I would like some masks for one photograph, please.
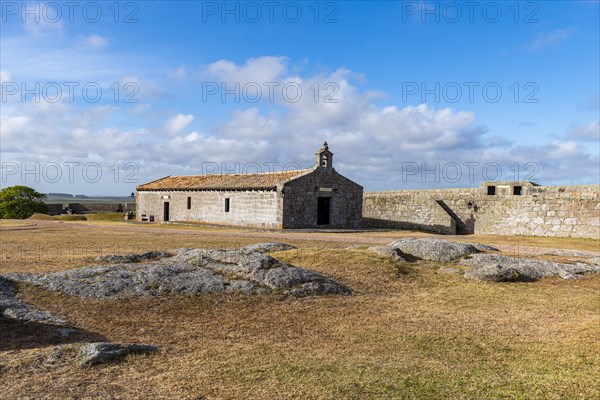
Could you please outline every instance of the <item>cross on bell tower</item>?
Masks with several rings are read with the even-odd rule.
[[[333,164],[333,153],[329,150],[327,142],[324,142],[323,146],[319,150],[316,154],[316,162],[319,168],[332,168]]]

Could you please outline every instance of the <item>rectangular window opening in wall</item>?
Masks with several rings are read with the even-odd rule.
[[[522,195],[522,186],[514,186],[513,189],[513,195]]]
[[[191,208],[191,199],[192,201],[191,197],[187,197],[187,209],[190,210]]]
[[[496,193],[496,186],[487,186],[487,195],[495,195]]]
[[[227,212],[231,211],[230,210],[230,198],[225,198],[225,207],[224,211]]]

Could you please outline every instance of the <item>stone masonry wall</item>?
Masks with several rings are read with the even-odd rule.
[[[591,185],[587,186],[544,186],[529,188],[529,195],[521,196],[499,196],[496,202],[489,201],[486,207],[487,211],[482,218],[478,218],[475,229],[475,233],[489,233],[509,235],[551,236],[600,239],[600,193],[599,186]]]
[[[363,199],[363,217],[364,225],[368,227],[394,228],[430,231],[443,234],[454,234],[456,230],[456,224],[453,218],[428,194],[403,192],[398,190],[388,192],[373,192],[365,193]]]
[[[155,222],[162,222],[164,203],[169,201],[169,221],[196,221],[220,224],[240,225],[265,228],[281,228],[280,202],[276,191],[139,191],[137,199],[137,219],[141,220],[142,214],[153,215]],[[230,198],[230,207],[229,212],[225,212],[225,198]],[[191,197],[191,208],[187,209],[187,197]],[[169,195],[168,199],[162,198]]]
[[[362,213],[363,187],[339,174],[332,168],[318,168],[285,184],[279,190],[284,192],[283,203],[283,228],[358,228],[362,226]],[[319,197],[329,197],[331,202],[330,209],[330,225],[317,225],[317,203]]]
[[[546,236],[590,238],[600,239],[600,189],[598,185],[585,186],[541,186],[527,187],[523,195],[512,195],[509,191],[501,192],[497,195],[487,195],[486,187],[459,189],[440,189],[416,191],[401,191],[365,193],[364,197],[365,217],[374,220],[378,219],[399,224],[401,228],[402,223],[410,224],[435,225],[435,205],[423,199],[430,197],[455,220],[456,232],[460,234],[490,234]],[[375,207],[383,198],[387,204],[387,208]],[[431,205],[431,209],[428,213],[423,208]],[[389,209],[395,209],[395,214],[390,214]],[[383,222],[378,225],[384,227],[387,223]]]

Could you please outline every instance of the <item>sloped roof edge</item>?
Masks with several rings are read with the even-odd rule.
[[[215,174],[201,175],[179,176],[168,176],[140,185],[135,189],[138,191],[171,190],[254,190],[258,189],[269,190],[274,190],[278,185],[292,180],[313,171],[315,167],[307,169],[276,172],[245,174]]]

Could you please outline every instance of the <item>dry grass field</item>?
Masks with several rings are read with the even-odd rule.
[[[299,249],[271,254],[278,259],[324,274],[352,288],[353,295],[309,298],[289,298],[278,295],[215,295],[86,300],[21,284],[19,298],[65,318],[81,332],[66,339],[43,324],[23,324],[0,319],[0,398],[159,399],[599,399],[600,343],[600,274],[573,281],[552,278],[530,283],[481,283],[438,272],[439,263],[401,263],[369,253],[362,247],[347,249],[350,245],[384,244],[403,236],[427,235],[419,232],[275,232],[195,226],[167,226],[95,221],[81,222],[39,221],[35,229],[2,229],[0,273],[57,271],[93,264],[94,255],[194,247],[229,248],[265,241],[279,241],[295,245]],[[129,356],[124,362],[93,367],[65,364],[50,367],[43,362],[55,344],[82,340],[136,342],[161,346],[159,353]],[[543,257],[542,247],[600,251],[600,241],[587,240],[485,236],[454,237],[450,239],[499,245],[505,253]]]
[[[7,229],[19,227],[25,227],[32,226],[35,224],[28,222],[24,221],[10,220],[4,220],[0,219],[0,229],[5,228]]]

